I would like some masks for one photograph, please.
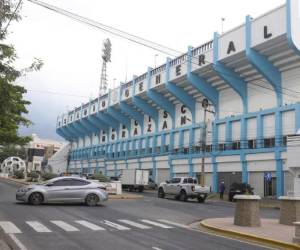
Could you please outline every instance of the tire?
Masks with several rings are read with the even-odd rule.
[[[139,186],[138,188],[138,192],[140,192],[140,193],[144,191],[144,186]]]
[[[165,192],[164,192],[163,188],[159,188],[158,193],[158,198],[164,198],[165,196]]]
[[[96,206],[99,201],[99,197],[95,194],[91,194],[87,195],[87,196],[85,200],[87,206]]]
[[[198,195],[197,199],[199,203],[204,203],[204,202],[206,198],[207,197],[199,196]]]
[[[29,198],[29,203],[32,205],[40,205],[43,201],[44,199],[42,194],[37,192],[35,192],[31,194]]]
[[[186,192],[187,191],[181,190],[179,197],[179,200],[182,201],[186,202],[188,199]]]

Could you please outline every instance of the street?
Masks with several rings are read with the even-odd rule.
[[[184,225],[206,218],[232,216],[234,212],[234,204],[212,201],[202,204],[194,202],[180,202],[170,199],[156,199],[156,193],[146,191],[144,199],[136,200],[111,200],[100,206],[92,207],[87,207],[83,205],[73,205],[57,204],[34,206],[16,202],[15,197],[16,184],[0,180],[0,226],[8,233],[12,233],[19,243],[27,250],[79,249],[83,250],[90,249],[154,249],[158,250],[191,249],[264,249],[260,246],[209,234],[188,228]],[[262,210],[262,217],[277,217],[278,210]]]

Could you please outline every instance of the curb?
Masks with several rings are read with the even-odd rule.
[[[109,195],[108,198],[110,200],[117,200],[121,199],[132,200],[142,199],[145,197],[141,195],[133,195],[127,196],[129,195]]]
[[[4,178],[0,177],[1,180],[4,180],[18,184],[25,185],[29,185],[29,183],[26,183],[26,182],[13,179],[9,178]]]
[[[1,227],[0,229],[0,242],[1,240],[4,244],[4,246],[7,246],[7,249],[12,250],[20,250],[20,248],[16,243],[9,235],[10,234],[5,233],[3,229]]]
[[[289,243],[272,239],[268,238],[264,238],[251,234],[242,233],[237,231],[224,229],[219,227],[217,227],[210,225],[206,222],[205,221],[207,220],[204,220],[200,222],[201,226],[202,226],[205,228],[232,236],[238,236],[248,240],[254,240],[254,241],[266,244],[270,244],[276,247],[278,247],[289,250],[298,250],[300,249],[300,245],[292,244],[294,243]]]

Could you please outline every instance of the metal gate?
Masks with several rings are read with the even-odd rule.
[[[237,183],[241,183],[242,181],[242,172],[218,172],[218,187],[222,181],[224,181],[225,187],[225,193],[227,193],[229,191],[230,187],[231,184],[235,182]]]

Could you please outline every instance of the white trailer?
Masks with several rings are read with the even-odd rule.
[[[122,169],[121,176],[122,188],[126,190],[126,189],[130,191],[136,191],[143,192],[144,188],[148,185],[149,181],[149,172],[148,170],[132,169],[124,169],[123,171]]]

